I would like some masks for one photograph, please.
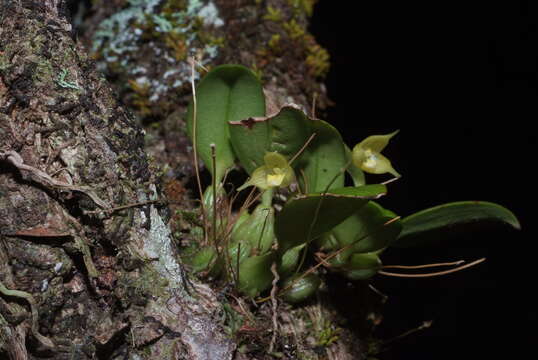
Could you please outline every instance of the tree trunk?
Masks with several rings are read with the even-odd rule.
[[[191,46],[202,50],[200,60],[207,66],[220,62],[240,62],[258,69],[278,102],[291,100],[307,107],[314,92],[319,92],[322,106],[328,102],[317,79],[327,69],[309,54],[320,51],[304,31],[306,15],[295,15],[287,1],[214,1],[228,26],[223,30],[218,18],[195,25],[206,30],[196,44],[187,44],[185,38],[158,33],[153,39],[128,40],[142,47],[119,48],[120,34],[105,33],[114,29],[135,34],[151,25],[168,26],[157,13],[148,26],[146,15],[128,23],[133,29],[104,23],[125,9],[124,1],[104,2],[93,13],[96,26],[86,25],[88,39],[93,37],[93,52],[101,68],[116,79],[115,87],[124,102],[132,106],[141,119],[163,121],[163,126],[152,134],[159,138],[148,144],[159,165],[167,164],[176,170],[160,179],[145,152],[144,131],[131,113],[119,104],[111,88],[75,37],[62,0],[1,0],[0,17],[0,356],[12,359],[52,358],[57,359],[269,359],[263,340],[269,332],[254,336],[244,326],[242,337],[230,332],[228,301],[204,284],[185,276],[168,223],[170,210],[160,202],[160,181],[168,176],[191,175],[188,150],[176,121],[187,101],[188,73],[180,71],[169,73],[171,65],[150,55],[159,52],[175,59],[178,69]],[[320,302],[297,310],[280,306],[281,336],[277,347],[282,357],[292,359],[307,354],[313,358],[361,359],[361,354],[348,332],[319,351],[308,337],[334,327],[325,323],[328,312]],[[190,208],[184,194],[184,182],[168,181],[167,195],[186,202],[182,208]],[[140,10],[165,11],[161,1],[130,1],[131,9]],[[270,6],[289,18],[283,27],[277,27],[278,19],[268,20],[267,10]],[[251,48],[257,30],[265,42],[263,47]],[[186,5],[184,1],[169,1],[171,11]],[[311,48],[305,52],[293,45],[298,39]],[[321,322],[308,328],[301,316]],[[257,351],[244,344],[249,341],[261,341]],[[222,50],[216,55],[207,45],[207,41]],[[286,64],[287,51],[296,51]],[[234,11],[244,5],[244,13]],[[178,230],[172,217],[173,231]]]
[[[106,82],[96,71],[82,49],[73,42],[71,28],[58,1],[36,2],[23,1],[2,3],[2,51],[0,156],[2,161],[0,180],[0,223],[2,243],[1,253],[2,311],[2,333],[7,342],[3,347],[13,359],[31,358],[29,353],[39,356],[51,355],[55,358],[94,358],[106,353],[112,358],[125,354],[134,359],[140,357],[179,359],[232,359],[234,347],[216,320],[220,307],[213,292],[205,285],[195,283],[187,290],[180,265],[175,257],[169,230],[157,205],[148,203],[158,195],[143,147],[143,132],[126,111],[119,106]],[[146,204],[114,212],[113,207],[141,202]],[[37,315],[30,316],[22,295]],[[23,342],[28,334],[31,340],[27,349]],[[20,334],[17,339],[8,334]]]

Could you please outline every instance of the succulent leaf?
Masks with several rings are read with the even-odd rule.
[[[287,159],[292,158],[303,146],[311,135],[310,120],[300,108],[295,105],[286,105],[276,114],[266,117],[253,117],[240,119],[229,123],[230,139],[236,154],[245,170],[252,175],[254,171],[262,166],[266,163],[265,158],[266,153],[277,152]]]
[[[406,247],[424,244],[428,242],[428,237],[425,235],[430,235],[434,231],[474,222],[483,221],[497,222],[507,224],[518,230],[521,228],[518,220],[512,212],[503,206],[494,203],[482,201],[462,201],[449,203],[437,206],[420,211],[407,217],[402,220],[403,229],[397,240],[392,245],[398,247]]]
[[[236,65],[222,65],[216,67],[206,74],[196,87],[196,132],[194,130],[194,105],[192,101],[189,105],[187,115],[187,131],[192,141],[195,132],[196,134],[196,147],[201,158],[208,169],[212,172],[211,144],[215,144],[216,158],[216,174],[212,174],[219,183],[226,170],[234,164],[234,155],[229,136],[228,122],[241,120],[247,118],[265,115],[265,99],[260,81],[253,72],[244,66]]]

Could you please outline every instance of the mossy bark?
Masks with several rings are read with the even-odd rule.
[[[182,72],[164,76],[173,64],[151,56],[155,51],[174,55],[177,67],[191,51],[182,52],[184,38],[151,29],[158,22],[165,27],[166,11],[184,11],[190,1],[94,1],[93,16],[86,21],[83,37],[95,62],[77,41],[62,0],[0,0],[0,283],[4,289],[0,295],[0,356],[18,359],[49,357],[56,359],[272,359],[266,352],[270,332],[260,319],[230,334],[229,304],[206,285],[186,279],[168,224],[168,208],[153,200],[161,198],[160,181],[166,181],[165,193],[171,200],[188,202],[183,185],[192,175],[188,144],[180,127],[181,120],[189,95],[188,80]],[[204,63],[208,67],[228,61],[256,68],[277,103],[294,102],[308,109],[316,92],[321,106],[328,103],[321,80],[327,60],[306,30],[310,1],[271,0],[263,1],[241,1],[215,0],[214,4],[225,26],[196,17],[190,20],[199,37],[192,46],[197,49],[216,44],[219,53]],[[315,302],[301,308],[279,307],[280,336],[276,348],[284,358],[341,359],[362,359],[362,348],[349,331],[336,332],[335,311],[323,302]],[[139,47],[121,53],[130,60],[123,64],[104,51],[113,39],[105,38],[96,46],[92,44],[105,21],[133,4],[154,3],[153,14],[145,14],[142,20],[128,22],[134,33],[148,33],[140,38]],[[325,343],[319,343],[319,332],[340,335]],[[114,91],[136,113],[137,119],[116,99]],[[258,313],[271,319],[270,307],[263,305]],[[157,166],[173,169],[161,176],[156,173]],[[97,67],[114,80],[112,89]],[[146,83],[137,71],[143,68]],[[142,129],[149,122],[160,125]],[[159,84],[156,79],[169,79]]]

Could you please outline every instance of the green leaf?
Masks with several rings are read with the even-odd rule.
[[[217,182],[221,180],[226,170],[234,164],[234,155],[229,139],[228,122],[241,120],[246,118],[265,115],[265,100],[261,84],[255,74],[247,68],[239,65],[222,65],[216,67],[204,76],[196,87],[197,115],[196,135],[197,139],[197,150],[206,167],[211,171],[211,153],[210,144],[214,143],[216,147],[216,174],[213,174]],[[187,130],[192,141],[194,132],[193,109],[193,101],[189,105],[187,116]]]
[[[249,239],[237,238],[227,243],[227,249],[229,256],[229,260],[234,272],[237,271],[237,263],[241,264],[244,260],[251,256],[252,252],[252,246],[248,240]]]
[[[302,275],[297,275],[292,277],[288,279],[282,284],[282,288],[284,289],[291,285],[291,288],[286,291],[282,294],[282,298],[289,303],[299,303],[306,300],[314,294],[317,290],[321,284],[320,278],[315,274],[309,274],[297,280],[296,279]]]
[[[364,280],[369,278],[375,275],[382,266],[382,263],[379,257],[377,252],[371,252],[373,253],[355,254],[351,256],[343,274],[351,280]]]
[[[397,220],[387,225],[384,224],[398,216],[391,211],[385,209],[375,202],[371,201],[364,206],[333,229],[332,232],[338,243],[340,248],[346,246],[350,247],[340,253],[339,257],[344,260],[354,253],[365,253],[379,250],[385,247],[396,239],[402,230],[402,226],[401,221]]]
[[[211,230],[217,232],[217,234],[221,233],[227,225],[228,221],[228,218],[220,215],[223,212],[218,208],[222,208],[222,199],[226,198],[227,195],[222,185],[223,184],[217,184],[217,198],[216,200],[217,208],[215,212],[213,208],[214,201],[213,186],[208,186],[204,192],[203,197],[204,207],[208,224],[213,224],[213,216],[216,212],[216,229]]]
[[[277,152],[289,159],[295,155],[306,142],[311,134],[310,121],[303,111],[293,105],[286,105],[277,114],[267,117],[249,118],[245,120],[230,122],[229,128],[231,142],[236,154],[245,170],[250,174],[256,169],[264,165],[264,157],[267,152]]]
[[[360,187],[348,187],[331,190],[324,194],[318,193],[303,195],[289,201],[278,214],[275,220],[275,233],[279,243],[279,251],[282,253],[291,248],[308,242],[330,230],[365,205],[369,200],[378,198],[386,193],[386,187],[382,185],[369,185]]]
[[[306,178],[307,188],[303,176],[297,176],[305,192],[318,192],[325,191],[330,183],[329,189],[340,188],[344,186],[344,173],[342,169],[346,166],[347,162],[345,146],[339,132],[333,126],[322,120],[312,120],[311,123],[312,132],[316,135],[299,160],[299,168],[303,171]]]
[[[263,291],[270,287],[273,279],[274,278],[270,268],[275,260],[275,255],[273,251],[264,255],[249,257],[242,262],[239,267],[239,290],[243,293],[252,298],[253,298]]]
[[[274,209],[261,204],[256,207],[251,216],[233,231],[231,238],[233,243],[237,242],[248,243],[249,247],[256,250],[257,254],[264,254],[269,251],[274,241]]]
[[[397,240],[391,245],[398,247],[405,247],[418,245],[424,242],[411,238],[432,231],[463,224],[481,221],[493,221],[507,224],[519,230],[520,226],[519,222],[513,213],[504,207],[494,203],[479,201],[463,201],[445,204],[423,210],[407,217],[402,220],[403,230]],[[425,240],[422,236],[420,240]]]
[[[196,252],[194,256],[188,258],[186,261],[192,268],[193,272],[197,273],[200,272],[209,270],[211,264],[213,264],[216,257],[216,253],[214,248],[209,247],[205,247],[200,249]]]
[[[295,270],[297,266],[299,261],[299,257],[305,245],[306,244],[304,244],[297,246],[288,250],[280,257],[280,261],[278,269],[279,274],[281,277],[285,277],[291,274]]]

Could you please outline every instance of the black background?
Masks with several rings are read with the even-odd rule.
[[[536,206],[535,180],[537,135],[533,127],[537,118],[538,92],[538,2],[510,0],[497,2],[401,1],[338,1],[320,0],[316,6],[311,30],[321,44],[330,51],[332,67],[327,82],[329,95],[336,105],[328,111],[327,119],[340,129],[348,145],[352,146],[368,135],[388,133],[396,129],[402,129],[384,152],[404,178],[390,185],[389,194],[382,204],[403,216],[445,202],[463,200],[491,200],[507,207],[518,216],[523,228],[520,232],[501,226],[489,226],[468,232],[458,232],[449,240],[429,248],[387,251],[383,258],[385,264],[411,264],[487,257],[487,261],[479,266],[449,276],[427,279],[374,278],[371,284],[390,297],[383,312],[384,320],[376,332],[377,338],[388,339],[418,326],[425,320],[435,321],[430,329],[392,343],[389,350],[378,355],[379,359],[463,359],[532,358],[538,343],[535,279],[536,221],[533,214]],[[369,182],[387,180],[382,176],[369,176]]]

